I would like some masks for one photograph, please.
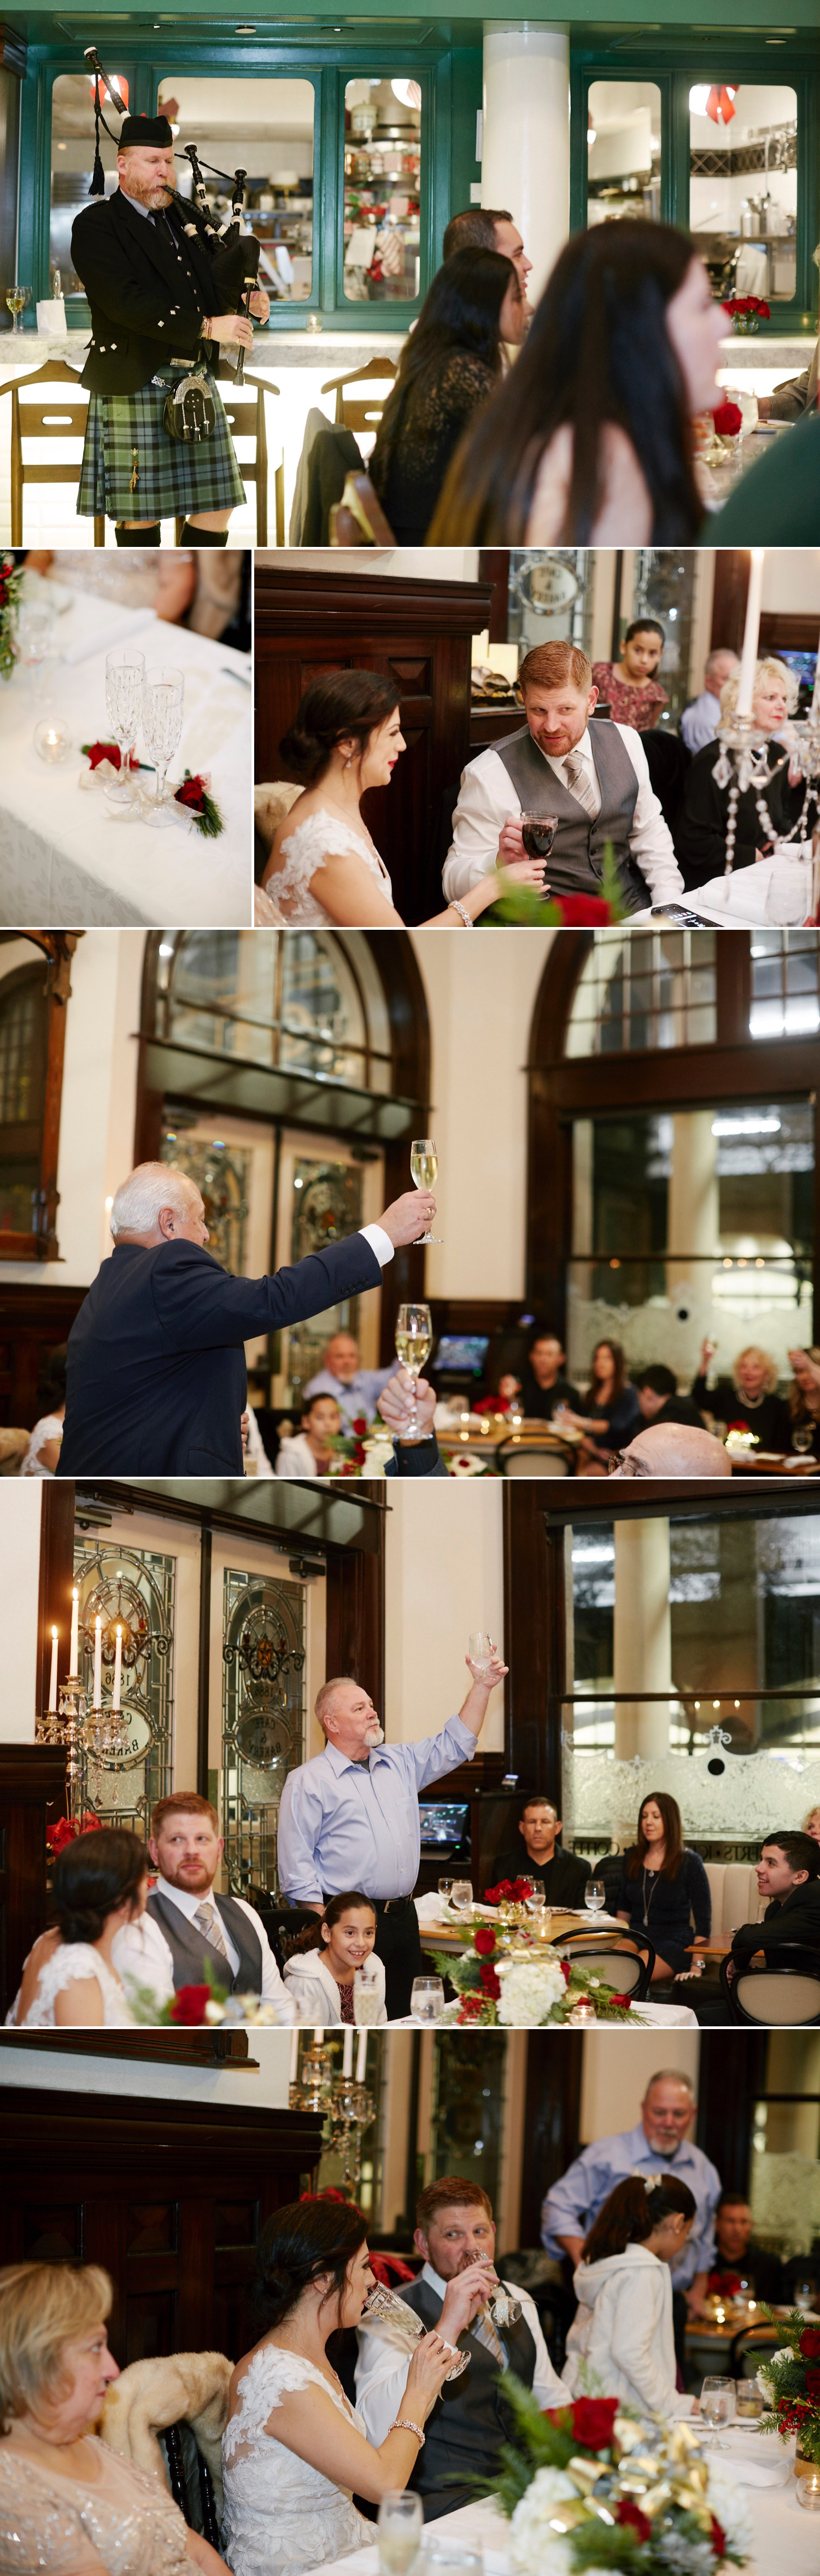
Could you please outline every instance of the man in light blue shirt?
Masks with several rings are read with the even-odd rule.
[[[369,1423],[375,1416],[380,1395],[395,1371],[395,1362],[384,1368],[374,1370],[360,1368],[358,1346],[353,1334],[340,1329],[331,1337],[325,1348],[322,1367],[305,1386],[304,1395],[306,1399],[318,1394],[332,1394],[349,1425],[359,1415],[364,1415]]]
[[[706,2295],[708,2275],[715,2261],[714,2216],[722,2186],[715,2166],[686,2135],[697,2111],[694,2087],[686,2074],[664,2069],[651,2077],[642,2105],[641,2122],[632,2130],[603,2137],[584,2149],[564,2175],[550,2190],[542,2206],[541,2242],[549,2253],[558,2257],[566,2252],[575,2268],[581,2259],[584,2239],[613,2187],[627,2176],[668,2170],[688,2185],[697,2203],[697,2214],[683,2252],[671,2269],[673,2293],[684,2294],[689,2316],[700,2314]],[[685,2323],[680,2295],[675,2302],[679,2327]]]
[[[715,739],[720,718],[720,693],[726,682],[739,667],[737,654],[727,648],[717,648],[708,656],[704,671],[704,687],[702,693],[684,709],[680,722],[680,732],[687,749],[693,754]]]
[[[466,1658],[473,1680],[459,1715],[451,1717],[439,1733],[416,1742],[387,1745],[370,1695],[348,1676],[326,1681],[316,1700],[316,1716],[326,1738],[325,1751],[289,1774],[282,1794],[278,1832],[278,1866],[281,1889],[290,1903],[312,1907],[319,1915],[328,1896],[358,1889],[374,1901],[378,1920],[376,1950],[385,1965],[388,2021],[401,2018],[409,2012],[412,1981],[422,1970],[421,1942],[413,1896],[420,1860],[419,1794],[473,1756],[491,1692],[505,1678],[507,1667],[495,1656],[482,1671]]]

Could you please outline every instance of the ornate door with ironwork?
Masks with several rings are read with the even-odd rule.
[[[215,1552],[212,1597],[214,1624],[221,1581],[221,1808],[225,1881],[232,1894],[253,1898],[254,1892],[276,1892],[276,1837],[279,1801],[287,1772],[302,1760],[305,1729],[307,1649],[307,1588],[303,1582],[281,1578],[275,1568],[262,1571],[242,1556],[240,1543]]]

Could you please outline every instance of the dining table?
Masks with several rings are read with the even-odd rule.
[[[51,636],[41,661],[17,662],[9,680],[0,685],[0,925],[78,928],[101,926],[251,926],[252,916],[252,683],[249,655],[159,618],[150,606],[130,608],[79,589],[43,582],[40,591],[57,593]],[[185,771],[206,776],[225,828],[217,838],[204,837],[185,808],[172,803],[173,823],[157,829],[148,819],[157,779],[139,734],[135,748],[143,767],[136,775],[137,801],[125,814],[110,805],[81,747],[113,739],[106,711],[106,653],[132,640],[144,655],[147,673],[159,666],[181,670],[184,681],[183,731],[169,765],[168,788],[182,784]],[[34,739],[37,728],[68,738],[65,756],[52,761],[40,756]]]
[[[731,2436],[726,2434],[721,2442],[722,2465],[736,2476],[753,2525],[752,2553],[746,2562],[747,2576],[778,2576],[788,2568],[788,2576],[817,2576],[820,2553],[820,2516],[803,2510],[797,2502],[796,2483],[790,2464],[778,2463],[786,2471],[785,2482],[758,2487],[741,2479],[740,2445],[733,2451]],[[510,2576],[510,2524],[491,2501],[482,2500],[435,2519],[425,2530],[436,2550],[453,2548],[454,2560],[453,2576],[457,2576],[457,2560],[459,2551],[477,2553],[483,2557],[484,2576]],[[308,2576],[378,2576],[379,2556],[375,2536],[373,2544],[308,2572]],[[781,2450],[775,2436],[744,2436],[744,2448],[748,2460],[752,2443],[759,2443],[762,2461]],[[423,2558],[419,2563],[419,2576],[423,2576]]]
[[[717,876],[680,894],[675,900],[676,907],[697,918],[702,925],[734,929],[757,929],[765,923],[768,927],[781,919],[776,909],[769,909],[773,861],[767,858]],[[645,907],[630,916],[630,927],[674,928],[679,926],[667,909]],[[804,871],[806,886],[806,911],[801,918],[805,922],[810,900],[808,865]]]

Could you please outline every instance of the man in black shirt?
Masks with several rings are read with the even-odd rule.
[[[703,1417],[690,1396],[678,1394],[676,1380],[673,1371],[663,1364],[654,1364],[633,1376],[643,1423],[648,1426],[657,1422],[682,1424],[701,1429],[705,1427]]]
[[[744,2194],[724,2190],[718,2203],[714,2224],[716,2255],[708,2280],[708,2290],[728,2297],[732,2295],[732,2283],[749,2282],[749,2296],[768,2303],[777,2303],[783,2296],[782,2264],[777,2256],[754,2241],[752,2211]]]
[[[562,1826],[555,1806],[539,1793],[527,1800],[517,1827],[524,1849],[503,1851],[492,1864],[487,1874],[490,1886],[525,1875],[528,1870],[544,1884],[546,1905],[574,1909],[583,1906],[585,1885],[591,1871],[586,1861],[562,1850],[557,1840]]]
[[[814,1953],[820,1970],[820,1848],[807,1833],[789,1830],[772,1833],[766,1840],[756,1872],[759,1894],[770,1899],[762,1923],[744,1924],[733,1933],[731,1960],[726,1971],[729,1977],[747,1968],[754,1954],[763,1950],[767,1966],[776,1966],[783,1944],[797,1944]]]
[[[566,1357],[560,1338],[549,1327],[537,1327],[530,1344],[520,1390],[522,1412],[527,1417],[550,1421],[557,1407],[564,1405],[577,1412],[583,1411],[580,1394],[566,1377]]]

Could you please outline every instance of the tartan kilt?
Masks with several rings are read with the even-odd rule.
[[[192,510],[218,510],[242,504],[246,497],[217,383],[208,377],[216,414],[213,438],[200,444],[172,440],[162,425],[167,386],[150,383],[125,397],[90,394],[77,502],[77,515],[103,515],[114,520],[159,520],[170,517],[187,517]],[[130,489],[136,451],[138,478],[136,490]]]

